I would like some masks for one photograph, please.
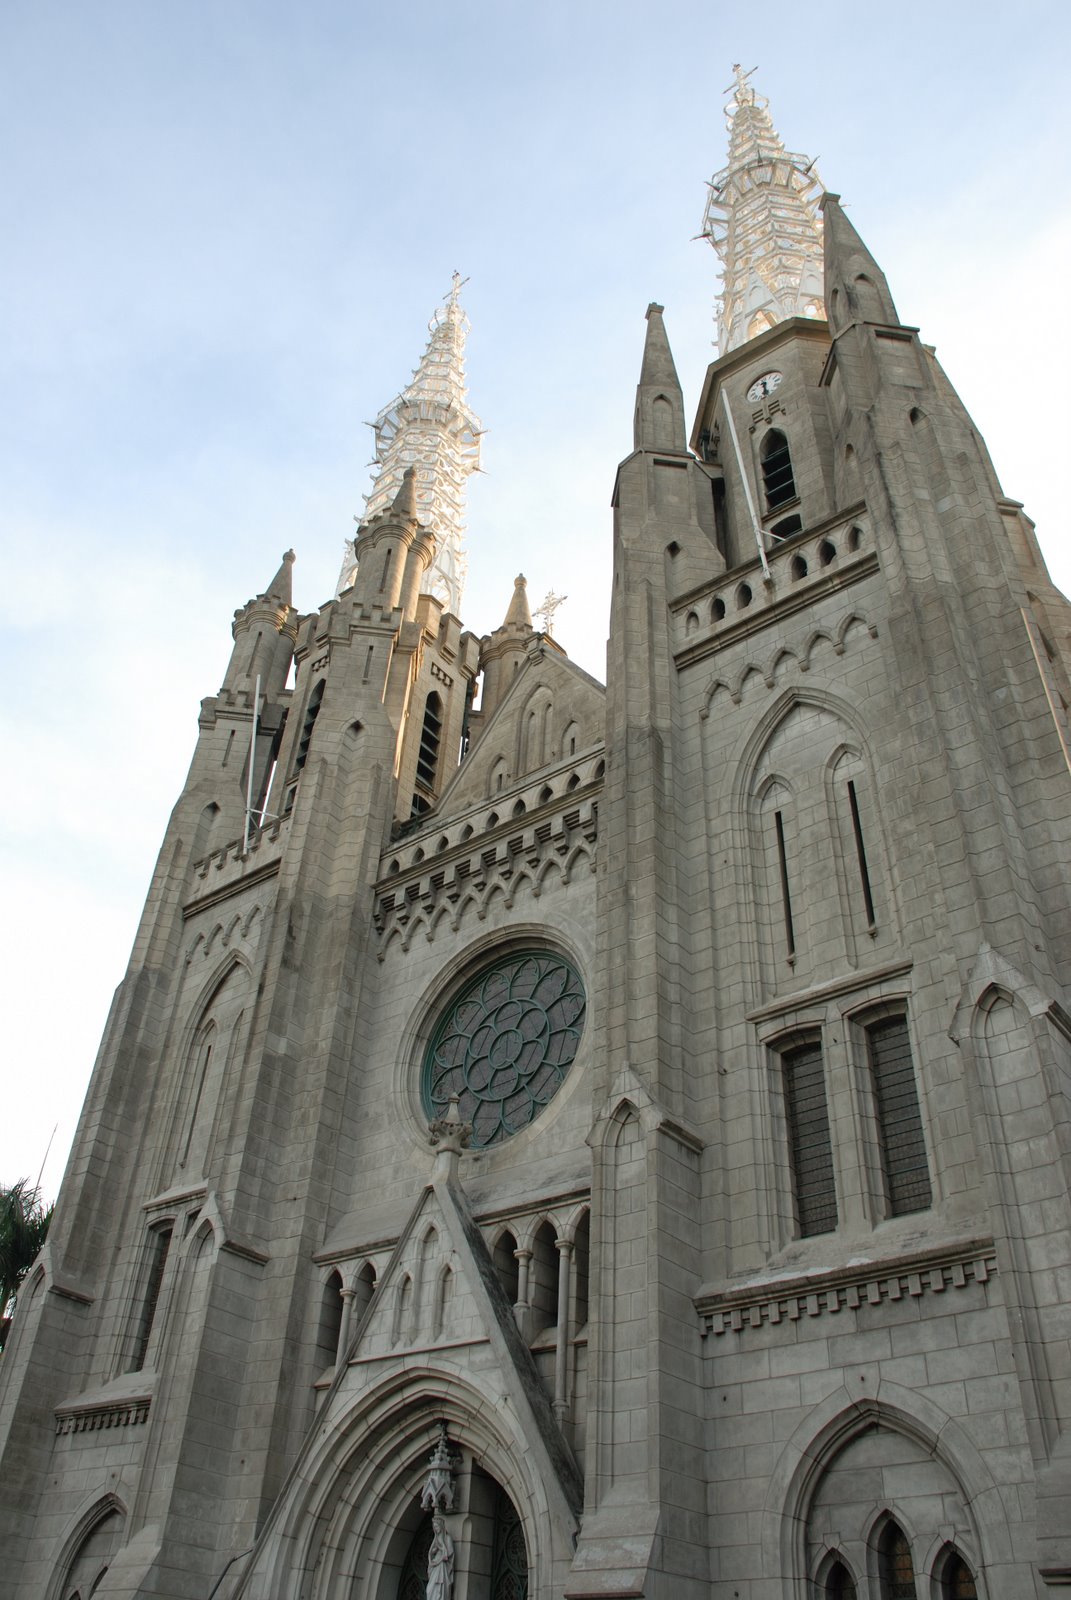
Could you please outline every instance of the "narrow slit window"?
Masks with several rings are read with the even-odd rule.
[[[795,958],[796,950],[784,828],[782,811],[778,810],[774,815],[785,935],[788,959],[791,963]]]
[[[873,1087],[879,1144],[888,1213],[893,1217],[927,1209],[933,1201],[918,1095],[905,1015],[896,1015],[875,1022],[866,1029],[867,1052]]]
[[[850,812],[868,926],[872,930],[876,925],[876,919],[872,888],[866,854],[856,787],[854,780],[849,779],[847,785]]]
[[[832,1147],[821,1044],[816,1040],[795,1047],[782,1055],[784,1100],[794,1201],[800,1236],[806,1237],[833,1231],[838,1221]]]

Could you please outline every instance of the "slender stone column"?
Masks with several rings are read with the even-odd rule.
[[[559,1254],[558,1291],[558,1317],[556,1346],[554,1410],[560,1421],[568,1413],[568,1339],[570,1322],[569,1313],[570,1271],[573,1246],[572,1241],[559,1238],[555,1241]]]
[[[532,1253],[529,1249],[518,1248],[514,1253],[518,1266],[518,1276],[517,1299],[514,1308],[515,1319],[522,1333],[528,1336],[528,1314],[530,1310],[529,1293],[529,1270]]]

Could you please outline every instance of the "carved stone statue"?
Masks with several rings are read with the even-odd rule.
[[[432,1520],[433,1538],[428,1557],[428,1579],[426,1589],[426,1600],[451,1600],[454,1580],[455,1552],[454,1542],[446,1526],[445,1520],[441,1513],[435,1513]]]

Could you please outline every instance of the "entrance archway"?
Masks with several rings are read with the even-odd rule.
[[[527,1600],[529,1591],[527,1550],[519,1514],[503,1487],[475,1461],[462,1459],[456,1480],[455,1510],[444,1517],[454,1545],[454,1579],[452,1600]],[[422,1510],[415,1496],[399,1523],[387,1555],[377,1592],[377,1600],[425,1600],[428,1577],[428,1559],[433,1537],[431,1513]]]

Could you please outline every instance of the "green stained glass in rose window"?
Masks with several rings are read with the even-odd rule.
[[[460,1117],[473,1125],[472,1147],[493,1146],[527,1126],[556,1093],[575,1058],[583,1029],[586,1001],[582,980],[564,958],[547,952],[525,951],[501,958],[482,970],[452,1002],[439,1022],[425,1058],[421,1096],[429,1120],[444,1113],[453,1094],[458,1096]]]

